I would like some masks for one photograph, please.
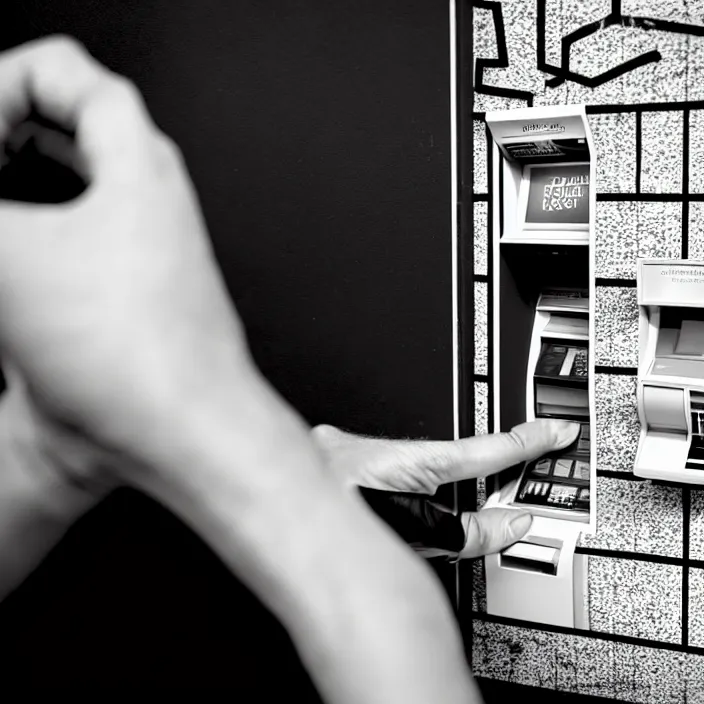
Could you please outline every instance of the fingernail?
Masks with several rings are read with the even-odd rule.
[[[509,525],[510,538],[513,540],[519,539],[525,535],[529,529],[532,523],[532,516],[528,513],[523,513],[512,519]]]
[[[578,436],[581,424],[567,421],[559,421],[559,426],[557,430],[558,447],[564,447],[570,444],[576,440]]]

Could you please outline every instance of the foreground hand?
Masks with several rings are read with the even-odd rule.
[[[135,88],[92,60],[82,48],[66,40],[44,40],[0,56],[0,142],[4,142],[33,105],[43,117],[76,134],[73,144],[48,131],[39,141],[40,147],[81,172],[89,186],[79,198],[59,206],[0,202],[0,348],[24,382],[39,423],[89,441],[110,459],[121,480],[145,489],[186,521],[282,622],[325,700],[339,704],[424,704],[429,701],[469,704],[475,695],[454,616],[441,588],[428,569],[362,504],[329,475],[303,421],[264,380],[251,359],[243,332],[213,257],[197,200],[177,148],[153,125]],[[91,462],[86,475],[74,477],[79,483],[94,478]]]
[[[314,440],[324,452],[328,466],[344,484],[391,492],[433,494],[443,484],[491,475],[509,467],[566,447],[576,440],[580,425],[564,421],[543,419],[517,426],[509,432],[485,435],[453,441],[397,440],[358,436],[325,424],[315,427],[312,432]],[[469,558],[498,552],[521,538],[531,527],[531,517],[528,512],[511,509],[493,508],[478,512],[466,512],[461,516],[467,542],[459,557]]]
[[[74,151],[68,152],[58,133],[45,132],[41,145],[73,163],[90,185],[78,199],[67,204],[39,206],[5,202],[0,205],[0,259],[13,264],[0,269],[0,340],[7,356],[29,384],[29,394],[43,414],[75,427],[118,452],[134,453],[136,436],[145,455],[165,451],[179,430],[165,427],[158,419],[173,418],[186,397],[192,409],[249,362],[243,335],[214,260],[196,197],[176,146],[153,124],[135,87],[95,62],[74,41],[53,39],[21,47],[3,56],[0,65],[0,144],[26,117],[31,104],[65,130],[75,131]]]

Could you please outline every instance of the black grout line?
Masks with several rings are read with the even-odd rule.
[[[493,319],[494,306],[493,295],[493,285],[487,284],[487,399],[488,428],[489,432],[499,430],[493,427],[494,413],[494,395],[495,391],[493,382],[494,366],[494,359],[493,338],[495,321]],[[487,272],[492,276],[494,269],[494,250],[493,246],[494,232],[494,209],[489,205],[487,217]],[[493,202],[491,197],[493,186],[494,160],[494,151],[491,147],[492,143],[488,126],[486,130],[487,140],[487,188],[490,195],[489,203]],[[503,203],[503,194],[500,189],[500,202]],[[503,188],[503,183],[501,179],[498,187]]]
[[[681,250],[683,259],[689,259],[689,201],[693,198],[689,191],[689,155],[690,133],[690,109],[685,109],[683,113],[683,136],[682,159],[682,178],[683,176],[682,190],[685,195],[682,206],[682,237]]]
[[[478,382],[482,382],[487,383],[489,379],[488,380],[488,375],[478,374],[474,374],[473,377],[473,381]]]
[[[682,494],[683,512],[683,558],[682,581],[682,617],[681,629],[682,633],[682,646],[688,646],[689,640],[689,573],[690,561],[689,557],[690,547],[690,528],[691,506],[691,490],[688,488],[683,488]]]
[[[483,282],[488,283],[489,281],[489,276],[485,274],[475,274],[474,277],[474,281],[477,282]]]
[[[637,476],[631,472],[624,472],[609,470],[601,470],[597,469],[597,477],[601,477],[613,479],[617,479],[627,481],[633,481],[642,482],[648,480]]]
[[[543,70],[543,66],[547,63],[546,58],[546,39],[545,35],[546,15],[546,1],[537,1],[536,32],[536,65],[539,70]]]
[[[634,279],[608,278],[601,278],[597,277],[595,280],[595,285],[605,287],[620,287],[637,288],[637,281]]]
[[[504,19],[501,4],[492,0],[473,0],[473,7],[481,8],[490,11],[493,19],[495,34],[495,56],[491,58],[473,56],[475,67],[475,80],[468,84],[474,84],[475,92],[480,93],[525,101],[530,108],[533,103],[533,96],[531,92],[514,88],[486,85],[484,81],[484,69],[499,68],[508,68],[510,64]],[[468,34],[472,38],[472,30]]]
[[[579,629],[552,625],[493,615],[482,612],[472,611],[471,615],[474,620],[511,626],[527,629],[594,639],[611,642],[615,642],[656,649],[700,655],[704,655],[704,647],[699,647],[635,637],[619,634],[614,634],[601,631]]]
[[[684,200],[682,204],[682,232],[681,255],[682,259],[689,259],[689,200]]]
[[[586,105],[586,114],[605,114],[631,112],[635,113],[656,112],[665,112],[681,110],[699,110],[704,109],[704,100],[696,101],[664,102],[658,102],[631,104],[623,104],[609,105],[605,104],[595,105]],[[485,113],[477,111],[475,119],[484,119]]]
[[[679,193],[631,193],[604,192],[595,194],[597,201],[605,202],[685,202],[690,201],[699,202],[704,201],[704,194],[700,193],[695,194]]]
[[[575,553],[598,557],[623,560],[629,560],[659,564],[664,564],[682,567],[684,563],[682,558],[676,558],[649,553],[645,553],[615,550],[611,550],[578,546],[575,549]]]
[[[595,365],[595,373],[598,374],[614,375],[633,376],[637,376],[638,370],[636,367],[623,367],[609,366]]]
[[[683,646],[689,646],[689,587],[690,553],[691,491],[690,487],[684,487],[682,490],[683,552],[682,585],[681,602],[682,606],[681,617],[681,637]],[[690,134],[690,108],[685,108],[683,112],[682,175],[682,191],[685,195],[682,202],[682,232],[681,253],[682,259],[687,259],[689,255],[689,202],[692,197],[689,192],[689,156]]]
[[[586,111],[587,115],[600,114],[629,113],[641,114],[651,112],[665,112],[681,110],[704,110],[704,100],[699,101],[677,102],[670,103],[666,102],[637,103],[633,104],[614,104],[586,105]],[[483,121],[486,119],[486,111],[472,111],[472,120]]]
[[[636,161],[635,186],[635,190],[637,194],[641,194],[641,182],[642,160],[642,113],[638,112],[636,115]],[[599,200],[599,194],[597,194],[597,200]]]
[[[488,200],[488,193],[472,193],[472,198],[474,202],[487,202]]]

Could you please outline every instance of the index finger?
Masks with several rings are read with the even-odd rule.
[[[436,474],[440,475],[445,483],[490,475],[520,463],[534,459],[550,452],[564,449],[576,441],[580,427],[579,423],[555,419],[541,419],[516,425],[511,431],[470,437],[454,442],[443,442],[444,452],[435,454],[442,466],[435,466]]]
[[[0,55],[0,143],[5,143],[15,126],[29,115],[32,108],[64,129],[74,133],[79,156],[89,176],[94,178],[133,166],[144,146],[145,138],[153,136],[155,130],[137,89],[126,79],[114,73],[98,62],[74,38],[55,36],[24,44]]]

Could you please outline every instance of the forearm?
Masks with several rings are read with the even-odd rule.
[[[189,523],[254,591],[286,627],[325,700],[339,704],[408,704],[441,701],[448,704],[477,701],[452,613],[444,593],[429,570],[354,495],[342,489],[325,470],[301,423],[270,394],[259,389],[252,395],[243,394],[214,416],[203,416],[196,422],[192,445],[181,435],[177,455],[182,459],[164,464],[158,472],[149,474],[146,488]]]
[[[35,432],[28,420],[21,399],[10,392],[5,392],[0,398],[0,599],[4,598],[30,574],[63,536],[71,525],[97,502],[97,498],[88,492],[67,482],[55,469],[38,442]]]

